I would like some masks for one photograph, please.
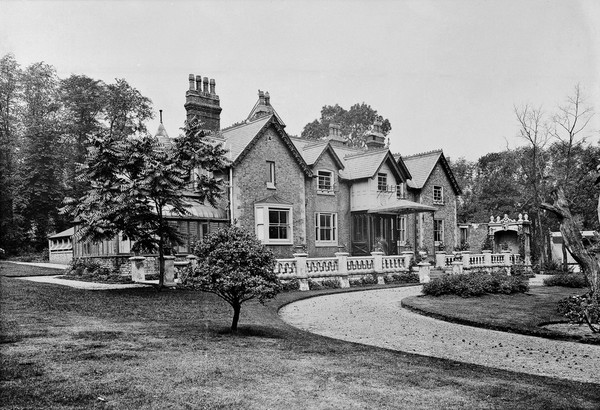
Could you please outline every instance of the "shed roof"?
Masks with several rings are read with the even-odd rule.
[[[74,227],[73,227],[52,235],[48,237],[48,239],[52,239],[64,237],[68,237],[73,235],[74,233]]]

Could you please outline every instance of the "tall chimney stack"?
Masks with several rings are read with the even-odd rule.
[[[187,122],[191,124],[197,121],[201,124],[200,128],[207,131],[214,132],[220,131],[220,116],[221,110],[219,97],[215,92],[216,83],[214,79],[209,80],[208,77],[204,77],[197,75],[190,74],[189,79],[189,89],[186,93],[186,101],[184,106],[187,114],[186,116]]]

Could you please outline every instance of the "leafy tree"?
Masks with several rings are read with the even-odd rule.
[[[123,79],[116,79],[114,84],[108,84],[106,102],[102,117],[110,135],[114,135],[121,138],[131,135],[142,134],[146,132],[145,122],[149,119],[153,118],[152,105],[151,100],[141,94],[137,89],[133,88]]]
[[[85,221],[76,235],[82,240],[99,241],[113,238],[120,233],[134,241],[133,251],[159,251],[159,287],[164,286],[164,263],[165,249],[181,241],[176,229],[168,224],[166,217],[168,213],[183,216],[189,214],[190,200],[185,194],[191,172],[200,167],[210,171],[221,170],[227,165],[222,146],[210,144],[202,131],[195,127],[187,127],[184,134],[176,139],[173,146],[161,146],[155,136],[145,135],[123,139],[108,130],[94,137],[81,177],[90,187],[79,199],[68,198],[62,211],[70,214],[77,220]],[[199,179],[198,199],[214,205],[221,194],[220,183],[213,180]]]
[[[367,104],[363,103],[352,105],[348,111],[337,104],[333,106],[327,105],[322,108],[321,113],[321,117],[307,124],[304,128],[301,134],[301,138],[314,139],[320,139],[326,137],[329,133],[329,123],[340,123],[340,130],[342,135],[347,138],[350,145],[355,146],[364,146],[364,135],[372,126],[378,115],[377,111]],[[391,124],[387,118],[382,121],[382,134],[387,135],[391,130]]]
[[[21,70],[13,54],[7,54],[0,59],[0,247],[13,254],[21,241],[20,234],[13,212],[17,182],[16,174],[17,164],[17,152],[19,132],[18,107],[20,99],[21,86],[20,82]]]
[[[21,230],[29,234],[29,242],[39,250],[47,245],[47,235],[51,232],[65,227],[65,221],[57,214],[63,198],[64,179],[62,177],[62,145],[60,127],[60,103],[58,97],[58,79],[54,67],[44,63],[34,63],[25,69],[22,75],[23,103],[21,120],[24,131],[20,148],[18,202],[15,207],[20,216]]]
[[[192,280],[192,286],[200,290],[213,293],[229,303],[233,309],[233,316],[231,330],[236,333],[242,304],[247,301],[256,298],[262,303],[276,296],[281,289],[281,284],[277,276],[274,272],[275,260],[273,253],[264,246],[258,239],[241,228],[234,225],[230,225],[210,235],[197,245],[195,252],[200,259]]]
[[[100,115],[104,110],[108,100],[107,87],[102,81],[93,79],[86,76],[73,74],[69,77],[60,81],[60,98],[63,110],[62,125],[62,139],[64,144],[65,166],[66,194],[73,197],[78,197],[82,195],[85,187],[76,181],[77,165],[84,163],[88,144],[93,135],[97,134],[102,127],[100,120]]]

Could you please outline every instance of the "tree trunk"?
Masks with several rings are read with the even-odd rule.
[[[580,265],[590,284],[591,292],[595,295],[598,289],[598,281],[600,266],[593,255],[590,255],[588,251],[584,247],[580,230],[575,224],[574,220],[568,205],[563,189],[559,187],[552,194],[554,203],[552,205],[545,203],[541,204],[541,208],[549,211],[555,214],[558,218],[560,222],[560,230],[563,238],[563,242],[570,252],[576,262]]]
[[[233,304],[232,303],[233,310],[234,308],[234,313],[231,327],[231,331],[234,333],[237,332],[237,327],[240,315],[241,305],[242,304],[237,303]]]

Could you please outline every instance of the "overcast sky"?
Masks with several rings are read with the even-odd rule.
[[[590,103],[600,111],[600,0],[404,1],[142,1],[5,1],[0,1],[0,54],[12,52],[22,66],[42,60],[56,67],[61,78],[78,73],[109,82],[122,77],[153,101],[157,119],[148,126],[152,132],[158,127],[158,109],[164,109],[164,124],[172,137],[185,119],[184,105],[189,73],[215,78],[222,108],[221,125],[226,126],[246,118],[257,98],[257,89],[269,91],[272,104],[285,122],[289,135],[299,135],[305,124],[319,117],[321,106],[339,104],[346,108],[359,101],[368,103],[392,123],[391,149],[404,155],[443,148],[447,156],[477,159],[480,155],[523,144],[516,137],[518,128],[512,106],[530,103],[552,112],[579,82]],[[600,130],[599,113],[589,129]]]

